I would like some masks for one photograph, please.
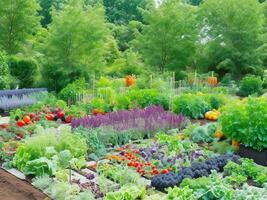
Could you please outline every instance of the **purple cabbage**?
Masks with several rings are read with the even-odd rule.
[[[171,112],[165,111],[162,107],[158,106],[151,106],[144,109],[122,110],[114,112],[109,113],[105,115],[92,116],[88,116],[83,118],[78,119],[74,119],[71,124],[72,128],[77,128],[81,126],[86,128],[109,127],[117,131],[121,131],[132,130],[143,132],[150,132],[162,130],[168,130],[174,128],[178,128],[184,125],[186,118],[182,115],[177,115]]]

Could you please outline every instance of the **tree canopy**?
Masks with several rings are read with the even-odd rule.
[[[253,0],[243,0],[241,5],[239,1],[233,0],[207,0],[201,5],[199,15],[201,20],[200,24],[201,28],[201,39],[204,44],[204,56],[207,60],[206,64],[209,69],[219,71],[223,73],[227,72],[231,72],[237,77],[247,73],[257,73],[262,64],[260,57],[262,52],[260,52],[259,48],[262,44],[264,17],[260,4]]]
[[[60,11],[54,12],[52,16],[52,22],[48,28],[48,33],[45,39],[45,44],[42,49],[44,65],[43,70],[51,82],[51,83],[55,85],[55,90],[59,89],[64,85],[72,81],[81,76],[86,76],[90,71],[97,70],[104,66],[105,60],[104,56],[107,50],[106,45],[110,32],[105,20],[103,7],[98,7],[84,6],[82,1],[73,0]]]
[[[1,0],[0,3],[0,48],[4,50],[10,54],[14,54],[18,52],[25,41],[30,36],[35,33],[35,32],[38,27],[40,18],[37,14],[39,7],[38,3],[34,0]]]
[[[194,71],[202,73],[213,71],[221,77],[225,75],[240,79],[247,74],[263,75],[262,71],[267,67],[267,2],[263,0],[145,0],[10,0],[0,0],[0,49],[5,59],[1,61],[8,64],[8,68],[2,63],[3,72],[0,79],[8,81],[5,87],[18,84],[22,87],[42,86],[57,91],[63,88],[69,83],[79,78],[84,78],[87,82],[94,75],[124,76],[129,73],[140,74],[159,73],[167,71],[173,71],[185,74]],[[35,70],[29,76],[25,76],[27,69],[22,73],[19,72],[26,68]]]
[[[195,49],[195,43],[197,39],[196,16],[196,9],[186,4],[182,4],[178,1],[173,0],[171,1],[164,1],[159,8],[154,7],[153,9],[147,10],[144,13],[144,19],[146,24],[143,25],[143,29],[136,39],[135,43],[138,49],[141,53],[145,61],[148,65],[157,67],[161,71],[168,69],[176,70],[178,69],[185,68],[189,62],[191,57],[194,53]]]

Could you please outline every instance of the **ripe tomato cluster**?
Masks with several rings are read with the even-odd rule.
[[[126,162],[128,167],[134,168],[140,175],[145,176],[152,176],[160,174],[166,174],[172,170],[173,169],[167,168],[169,169],[158,169],[157,166],[154,165],[150,162],[146,161],[142,161],[139,154],[140,153],[138,149],[136,150],[130,150],[128,145],[125,146],[120,148],[117,150],[121,153],[120,154],[119,156],[123,157],[119,160],[122,160]]]
[[[71,123],[74,117],[73,115],[68,115],[67,117],[64,111],[64,110],[57,106],[56,108],[51,108],[50,105],[46,105],[42,110],[35,109],[34,112],[28,113],[23,116],[22,119],[17,118],[17,123],[16,123],[18,127],[22,127],[29,124],[40,121],[42,119],[44,119],[48,121],[56,121],[59,119],[63,122],[67,123]]]

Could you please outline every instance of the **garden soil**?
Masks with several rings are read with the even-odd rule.
[[[0,169],[0,200],[50,200],[47,196],[37,189],[32,186],[31,184],[26,181],[21,180],[7,172],[2,169]]]

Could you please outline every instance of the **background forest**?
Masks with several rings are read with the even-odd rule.
[[[213,70],[221,80],[226,77],[237,80],[248,74],[263,76],[267,63],[267,2],[255,0],[164,0],[160,1],[148,0],[0,0],[0,89],[40,87],[46,87],[50,90],[58,92],[76,79],[83,78],[88,81],[94,77],[106,76],[119,77],[131,74],[146,76],[150,74],[158,74],[170,71],[175,72],[176,80],[182,79],[190,72],[206,73]]]

